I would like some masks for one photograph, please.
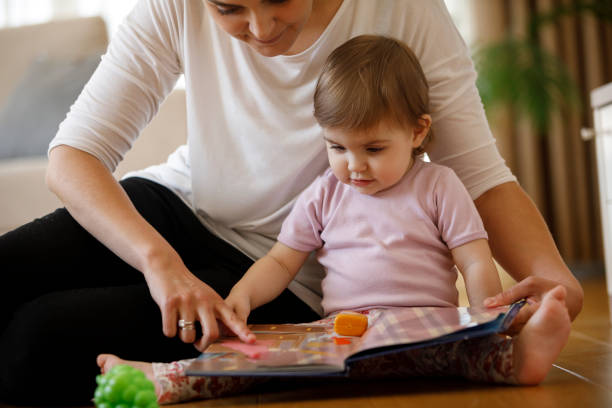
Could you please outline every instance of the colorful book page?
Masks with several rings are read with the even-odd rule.
[[[249,376],[296,375],[339,375],[345,372],[347,359],[358,354],[361,359],[382,351],[393,352],[393,346],[400,348],[410,345],[426,346],[454,334],[462,333],[462,338],[496,332],[502,329],[506,323],[504,318],[510,309],[506,307],[491,309],[418,307],[404,308],[373,309],[360,312],[368,317],[368,328],[362,337],[346,337],[335,334],[333,330],[334,315],[315,322],[305,324],[249,325],[256,336],[256,343],[252,345],[241,343],[234,337],[225,337],[210,345],[202,355],[187,368],[187,375],[245,375]]]

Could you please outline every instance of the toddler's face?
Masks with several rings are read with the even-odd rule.
[[[400,126],[383,120],[376,126],[367,130],[350,130],[334,128],[324,129],[324,134],[330,166],[337,179],[362,193],[372,195],[391,187],[401,180],[413,163],[412,150],[420,145],[428,129]]]

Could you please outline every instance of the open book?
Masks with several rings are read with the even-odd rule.
[[[352,363],[361,359],[370,359],[384,354],[395,353],[413,348],[426,347],[505,331],[524,303],[524,300],[511,306],[492,309],[472,308],[411,307],[407,308],[373,309],[363,312],[368,318],[368,328],[361,337],[338,336],[333,329],[334,315],[315,322],[303,324],[283,324],[249,325],[250,329],[256,334],[256,344],[244,344],[235,337],[222,337],[207,348],[205,352],[187,368],[186,374],[200,376],[327,376],[346,375]]]

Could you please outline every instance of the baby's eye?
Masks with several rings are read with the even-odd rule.
[[[339,151],[343,151],[346,149],[342,146],[338,145],[330,145],[329,148],[333,150]]]
[[[384,148],[380,147],[370,147],[365,150],[370,153],[376,153],[380,152],[384,150]]]

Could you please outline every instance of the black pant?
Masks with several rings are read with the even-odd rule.
[[[96,385],[95,377],[99,372],[95,359],[99,353],[113,353],[127,359],[150,361],[170,361],[197,356],[199,352],[190,344],[185,344],[177,337],[169,339],[163,335],[160,309],[151,297],[142,274],[125,263],[83,229],[64,208],[0,236],[0,269],[2,273],[0,296],[0,402],[26,405],[64,405],[89,403]],[[192,272],[224,297],[252,263],[249,258],[205,229],[189,208],[172,192],[159,184],[140,178],[131,178],[120,182],[138,210],[172,245]],[[287,289],[279,298],[252,312],[248,322],[293,322],[316,320],[318,315]]]

